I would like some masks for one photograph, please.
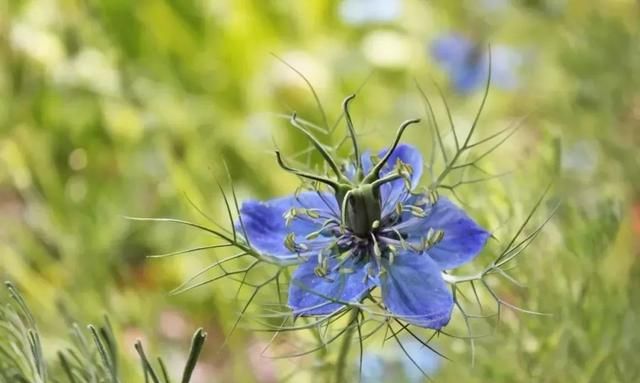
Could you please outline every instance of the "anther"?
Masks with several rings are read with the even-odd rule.
[[[288,233],[285,238],[284,242],[284,246],[291,252],[294,253],[298,253],[306,251],[309,249],[307,245],[299,243],[296,243],[295,238],[295,234],[293,233]]]
[[[435,205],[438,201],[439,199],[439,195],[437,191],[438,190],[433,190],[429,192],[429,202],[431,205]]]
[[[426,217],[426,213],[425,210],[417,206],[409,205],[407,206],[405,206],[409,211],[412,215],[418,218],[422,218]]]
[[[429,248],[433,247],[444,239],[444,231],[440,230],[435,230],[432,228],[430,228],[427,234],[426,241]]]

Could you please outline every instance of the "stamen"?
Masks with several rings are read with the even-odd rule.
[[[298,209],[296,208],[290,208],[283,216],[283,217],[285,220],[285,224],[288,228],[290,226],[293,220],[297,217]]]
[[[403,206],[401,202],[398,202],[395,206],[395,212],[397,216],[401,216],[403,212],[404,211]]]
[[[351,257],[354,252],[354,249],[350,249],[345,252],[340,254],[338,258],[341,258],[340,262],[335,266],[334,266],[332,270],[335,271],[339,271],[339,272],[343,269],[348,270],[352,270],[349,268],[342,268],[342,267]]]
[[[407,250],[408,248],[407,241],[405,241],[403,236],[402,235],[397,229],[393,228],[390,229],[396,234],[394,235],[398,236],[398,242],[400,242],[400,247],[401,245],[403,250]],[[392,245],[388,245],[386,246],[390,246]]]
[[[444,231],[440,230],[433,230],[431,227],[429,230],[426,238],[429,248],[433,247],[444,239]]]
[[[326,231],[331,225],[335,225],[336,224],[334,220],[332,219],[328,219],[330,220],[325,221],[319,230],[309,233],[304,239],[311,240],[315,239],[319,236],[323,234],[327,234]]]
[[[382,252],[380,248],[377,240],[375,235],[372,232],[370,236],[371,236],[373,243],[373,248],[374,258],[377,264],[380,268],[382,268],[382,264],[381,260],[382,256]]]
[[[388,245],[387,248],[388,248],[389,256],[389,264],[392,265],[393,265],[397,251],[394,245]]]
[[[374,272],[372,265],[369,263],[367,266],[367,271],[363,279],[363,283],[366,284],[368,281],[368,279],[373,278]]]
[[[438,201],[439,199],[439,195],[436,189],[432,191],[430,191],[429,196],[429,202],[431,205],[435,205]]]
[[[324,278],[328,275],[328,261],[326,257],[324,257],[319,260],[318,264],[314,269],[314,274],[319,277]]]
[[[320,218],[320,214],[318,213],[318,209],[310,209],[306,208],[304,209],[303,210],[303,214],[304,214],[313,219],[317,219]]]
[[[291,252],[294,253],[298,253],[306,251],[309,249],[307,245],[301,243],[297,243],[295,240],[295,234],[293,233],[288,233],[285,238],[284,242],[284,246]]]
[[[341,267],[338,271],[339,273],[344,274],[352,274],[354,273],[354,269],[353,268],[345,267]]]
[[[397,158],[396,167],[401,174],[406,173],[409,178],[413,175],[414,170],[412,166],[409,164],[404,162]]]
[[[414,216],[418,218],[425,218],[427,214],[426,214],[425,210],[417,206],[411,205],[405,205],[404,207],[404,211],[408,211]]]
[[[298,208],[292,208],[283,214],[283,218],[285,219],[285,223],[287,227],[289,226],[294,219],[303,217],[304,215],[312,220],[321,218],[319,213],[318,209]]]

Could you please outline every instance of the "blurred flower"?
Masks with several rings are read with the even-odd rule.
[[[68,161],[69,167],[75,171],[79,171],[85,169],[88,163],[87,153],[84,148],[76,148],[70,153],[68,157]]]
[[[428,376],[432,376],[440,369],[441,363],[441,357],[426,347],[421,343],[415,339],[411,339],[403,342],[403,346],[407,354],[411,355],[414,361]],[[424,381],[424,377],[421,371],[420,372],[409,358],[401,357],[399,358],[409,382],[419,383]],[[394,354],[403,356],[404,354],[401,349]]]
[[[167,339],[176,340],[181,340],[188,336],[189,327],[188,322],[183,313],[176,310],[165,310],[160,313],[159,322],[159,330]]]
[[[362,365],[362,382],[366,383],[373,382],[379,382],[384,381],[385,376],[385,372],[391,370],[384,365],[386,364],[383,356],[370,351],[363,354]]]
[[[121,87],[119,74],[112,60],[103,52],[97,49],[88,48],[82,50],[78,54],[62,63],[55,68],[54,75],[54,80],[60,84],[72,86],[81,86],[103,95],[113,96],[119,94]]]
[[[244,231],[247,240],[256,251],[289,263],[301,263],[293,275],[287,303],[296,316],[313,316],[330,315],[364,299],[378,285],[381,289],[382,299],[388,313],[420,327],[440,329],[449,322],[453,306],[453,298],[442,276],[442,270],[455,268],[472,260],[484,246],[489,234],[449,200],[417,189],[424,168],[421,154],[413,146],[397,144],[405,128],[417,120],[410,120],[403,124],[392,147],[373,156],[368,152],[350,162],[341,171],[329,154],[316,145],[336,174],[337,180],[296,170],[287,166],[277,152],[278,160],[282,168],[297,175],[330,186],[336,194],[314,189],[265,202],[249,200],[243,204],[238,229]],[[356,138],[352,130],[354,149],[358,154]],[[350,121],[346,107],[346,119]]]
[[[401,0],[343,0],[339,10],[340,16],[345,23],[353,25],[360,25],[370,23],[381,23],[394,21],[401,16],[402,10],[402,4]]]
[[[12,26],[9,37],[12,48],[23,53],[34,60],[48,67],[54,67],[60,64],[65,58],[64,46],[58,37],[45,29],[34,26],[27,23],[18,22]]]
[[[409,383],[416,383],[423,382],[425,378],[423,372],[431,378],[439,371],[441,364],[441,357],[426,347],[415,339],[401,340],[403,349],[395,342],[385,347],[384,352],[367,351],[363,357],[362,368],[362,382],[369,383],[387,381],[401,381]],[[405,352],[410,355],[413,361],[406,357]],[[414,365],[414,361],[418,368]]]
[[[403,68],[408,64],[411,57],[411,47],[409,42],[405,36],[395,31],[384,31],[380,30],[369,33],[364,39],[362,45],[362,51],[367,60],[374,65],[390,69],[399,68]]]
[[[449,77],[455,89],[461,93],[468,93],[482,86],[488,75],[489,55],[488,49],[460,34],[453,33],[438,37],[430,44],[430,54],[443,68]],[[517,87],[519,82],[518,71],[523,62],[523,57],[521,53],[506,46],[497,45],[491,47],[492,85],[505,89],[513,89]]]
[[[263,352],[270,345],[266,342],[254,341],[249,344],[247,350],[250,364],[255,375],[257,381],[261,383],[274,383],[278,381],[278,377],[277,373],[278,369],[273,360],[264,357]]]
[[[576,173],[588,176],[593,174],[597,168],[598,160],[598,148],[597,143],[586,140],[580,140],[572,145],[562,154],[561,163],[562,169],[567,172]]]
[[[636,234],[640,236],[640,202],[636,202],[632,207],[632,227]]]

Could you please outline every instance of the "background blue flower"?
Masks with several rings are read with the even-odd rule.
[[[426,375],[432,378],[439,372],[443,358],[427,348],[421,343],[414,339],[407,339],[402,341],[402,348],[395,342],[387,344],[383,350],[369,351],[364,354],[362,364],[362,382],[367,383],[372,383],[394,381],[398,381],[410,383],[417,383],[425,381],[425,377],[421,371],[413,364],[415,362]],[[413,362],[405,356],[405,352],[412,356]]]
[[[431,42],[429,51],[431,55],[447,74],[454,88],[461,93],[469,93],[483,86],[488,74],[489,55],[488,48],[458,33],[451,33],[440,36]],[[515,89],[519,84],[519,76],[518,72],[523,62],[523,55],[514,49],[501,45],[491,45],[492,85],[505,89]]]

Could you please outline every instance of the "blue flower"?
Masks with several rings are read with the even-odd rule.
[[[295,316],[318,316],[334,314],[351,304],[359,304],[376,288],[380,288],[383,306],[390,315],[421,327],[440,329],[449,322],[454,302],[452,295],[442,276],[444,270],[455,268],[472,260],[482,249],[489,235],[462,210],[449,200],[419,187],[423,169],[423,158],[416,148],[399,142],[403,131],[418,119],[407,121],[401,126],[393,145],[374,156],[369,153],[360,154],[348,111],[350,97],[344,102],[345,114],[356,154],[352,160],[340,167],[326,150],[292,118],[292,123],[310,137],[337,177],[331,178],[296,170],[284,163],[280,153],[276,152],[279,163],[285,170],[314,181],[314,185],[325,184],[331,189],[314,187],[296,194],[264,202],[248,201],[241,206],[239,223],[249,244],[257,251],[288,263],[297,261],[300,265],[293,274],[287,303]]]
[[[441,367],[442,358],[438,354],[427,348],[419,341],[415,339],[408,339],[403,341],[402,347],[396,343],[386,344],[384,350],[369,350],[364,353],[362,363],[362,376],[361,381],[366,383],[390,381],[401,381],[411,383],[415,382],[417,383],[425,381],[425,375],[431,377],[438,373]],[[411,359],[407,358],[406,354],[411,355]]]
[[[443,68],[449,77],[455,89],[462,93],[468,93],[482,86],[487,77],[489,62],[487,49],[473,41],[459,34],[452,33],[440,36],[431,43],[430,50],[431,55]],[[496,46],[491,48],[492,74],[492,84],[504,89],[515,89],[518,85],[519,77],[517,72],[523,61],[523,55],[510,48],[503,46]]]

